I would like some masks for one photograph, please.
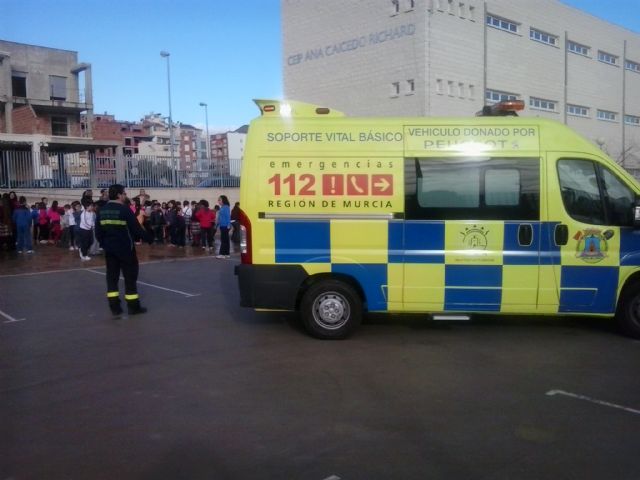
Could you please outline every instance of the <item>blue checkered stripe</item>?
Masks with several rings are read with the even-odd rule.
[[[331,238],[329,220],[315,221],[275,220],[275,263],[330,263],[331,271],[353,277],[362,287],[366,298],[367,308],[371,311],[387,311],[387,301],[383,293],[388,283],[387,264],[418,263],[445,264],[445,221],[428,222],[420,221],[389,221],[388,226],[388,263],[371,264],[331,264]],[[518,241],[518,228],[521,222],[504,222],[504,232],[503,265],[449,265],[445,265],[445,311],[499,311],[502,299],[503,266],[507,265],[561,265],[560,248],[553,243],[554,222],[532,222],[533,242],[528,246],[521,246]],[[560,312],[614,313],[618,282],[618,267],[586,266],[561,266]],[[621,241],[621,265],[640,265],[640,234],[632,231],[623,233]]]

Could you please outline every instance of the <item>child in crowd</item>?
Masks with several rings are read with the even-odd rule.
[[[200,223],[197,214],[200,208],[200,206],[193,200],[191,206],[192,210],[191,225],[190,224],[191,236],[191,244],[193,247],[197,247],[200,245],[201,231]]]
[[[200,224],[202,240],[202,248],[212,253],[214,245],[213,242],[213,227],[215,223],[215,212],[209,208],[209,205],[208,201],[203,199],[200,202],[201,207],[196,214]]]
[[[182,210],[179,204],[180,203],[176,203],[175,210],[176,216],[175,214],[174,232],[175,236],[174,239],[177,246],[181,248],[185,246],[185,235],[186,231],[185,220]]]
[[[185,240],[191,243],[191,218],[193,213],[192,209],[188,200],[184,200],[183,205],[183,211],[182,211],[184,219],[185,227]]]
[[[165,238],[169,240],[169,246],[176,246],[175,239],[175,218],[176,214],[175,207],[175,202],[171,199],[167,204],[167,209],[165,213],[165,220],[166,224],[165,231]]]
[[[95,215],[94,210],[95,208],[94,203],[87,203],[84,210],[81,214],[79,233],[80,247],[80,256],[81,260],[89,260],[92,258],[88,256],[89,249],[93,243],[93,231],[95,224]]]
[[[27,253],[32,254],[33,250],[31,232],[32,217],[31,213],[27,207],[25,197],[21,196],[19,199],[19,204],[13,213],[12,219],[17,228],[17,249],[18,253],[22,253],[26,249]]]
[[[58,201],[53,201],[47,213],[50,223],[50,229],[49,244],[57,245],[61,235],[61,216],[58,209]]]
[[[33,226],[32,230],[32,235],[33,241],[34,243],[38,242],[39,234],[39,225],[38,220],[39,212],[38,205],[34,203],[31,207],[31,212],[32,226]]]
[[[80,225],[82,209],[81,201],[75,201],[71,203],[72,209],[72,213],[74,224],[75,222],[74,229],[74,244],[75,250],[79,250],[80,242]]]
[[[74,236],[75,220],[72,209],[70,204],[64,204],[64,213],[61,219],[62,235],[61,239],[61,243],[64,248],[68,247],[70,251],[75,250],[74,245]]]
[[[38,239],[40,244],[47,244],[49,237],[49,218],[47,214],[46,205],[44,202],[40,202],[38,209],[38,223],[39,235]]]
[[[164,214],[159,203],[155,203],[150,217],[150,224],[153,231],[153,236],[155,243],[163,243],[163,239],[164,227],[165,223]]]

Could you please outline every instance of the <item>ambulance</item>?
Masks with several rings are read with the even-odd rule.
[[[255,100],[262,114],[249,125],[241,176],[241,263],[236,268],[242,306],[263,310],[297,310],[305,327],[315,338],[345,338],[355,330],[366,312],[423,312],[438,320],[467,320],[473,314],[584,315],[616,318],[624,333],[640,339],[640,187],[636,180],[595,146],[564,125],[547,119],[517,117],[524,104],[515,100],[484,108],[480,116],[465,118],[351,118],[329,108],[292,101]]]

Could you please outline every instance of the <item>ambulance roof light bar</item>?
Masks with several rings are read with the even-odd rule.
[[[481,111],[477,112],[476,116],[518,116],[517,111],[524,110],[524,101],[520,100],[507,100],[491,105],[484,106]]]
[[[258,106],[263,116],[290,117],[312,117],[316,116],[343,117],[343,113],[336,110],[296,101],[276,100],[268,100],[256,99],[254,101]]]

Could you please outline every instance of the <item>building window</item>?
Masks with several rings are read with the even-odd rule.
[[[26,98],[27,94],[26,93],[26,81],[27,73],[14,71],[12,73],[12,96],[17,97]]]
[[[391,97],[395,97],[399,96],[400,92],[400,83],[398,82],[392,82],[391,85]]]
[[[536,41],[550,45],[557,46],[558,41],[558,37],[554,35],[549,34],[533,28],[530,28],[530,39]]]
[[[470,4],[469,9],[469,18],[471,21],[475,21],[476,20],[475,13],[475,6],[471,6]]]
[[[406,81],[406,95],[413,95],[415,92],[415,83],[414,79],[410,79]]]
[[[627,125],[636,126],[640,126],[640,118],[639,116],[629,115],[625,115],[625,124]]]
[[[448,13],[452,15],[454,15],[454,1],[452,0],[448,0]]]
[[[635,72],[640,73],[640,64],[629,60],[625,60],[625,69],[628,70]]]
[[[518,95],[510,93],[499,91],[487,89],[485,93],[485,100],[490,103],[493,103],[510,100],[518,100]]]
[[[469,97],[471,100],[475,99],[475,86],[473,85],[469,85],[468,88],[469,93]]]
[[[51,116],[51,126],[52,136],[68,136],[68,117],[61,117]]]
[[[510,20],[502,18],[489,14],[488,14],[486,18],[486,24],[489,26],[512,33],[518,33],[518,24]]]
[[[555,112],[557,109],[557,101],[547,100],[543,99],[534,97],[530,97],[530,101],[529,104],[532,109],[542,110],[546,111]]]
[[[66,91],[66,77],[57,76],[49,75],[50,97],[51,100],[67,100]]]
[[[463,3],[459,3],[458,5],[459,15],[461,18],[465,18],[466,11],[465,8],[465,4]]]
[[[568,104],[567,107],[567,114],[575,116],[585,117],[589,117],[589,108],[587,107],[576,105]]]
[[[391,11],[391,15],[396,15],[398,14],[400,9],[400,5],[399,4],[400,0],[391,0],[391,7],[392,5]]]
[[[437,79],[436,82],[436,93],[439,94],[443,94],[443,80],[441,79]]]
[[[568,51],[581,55],[588,56],[590,51],[590,47],[571,41],[567,41],[567,47]]]
[[[618,57],[614,55],[602,51],[598,51],[598,60],[601,62],[613,65],[617,65],[618,63]]]
[[[464,83],[458,83],[458,90],[459,98],[464,98],[465,96],[465,90]]]
[[[406,11],[411,11],[415,9],[415,0],[407,0],[407,6]]]
[[[454,82],[452,81],[448,81],[447,84],[447,94],[450,96],[454,96]]]
[[[617,113],[611,111],[599,110],[597,112],[597,117],[599,120],[608,121],[614,122],[617,121]]]

